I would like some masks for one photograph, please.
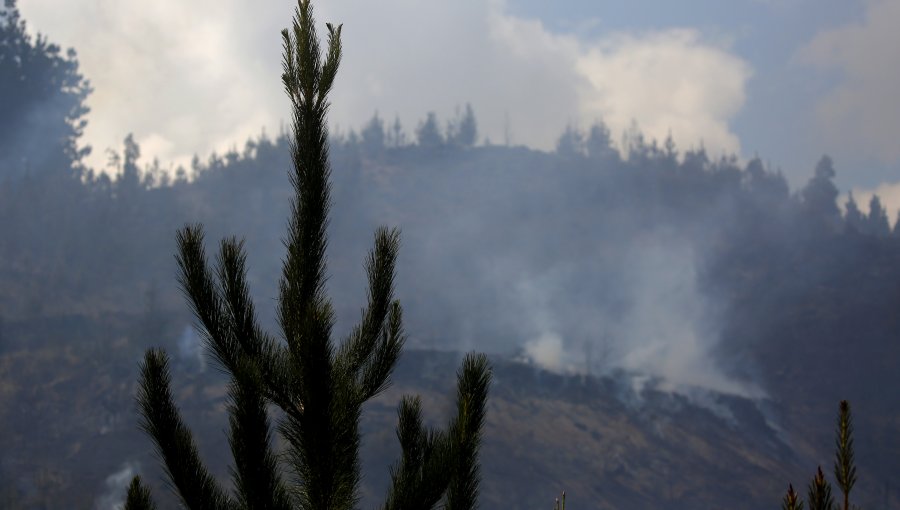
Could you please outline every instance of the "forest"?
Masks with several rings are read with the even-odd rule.
[[[562,129],[554,152],[483,140],[478,131],[477,112],[465,104],[449,121],[429,112],[412,128],[376,114],[360,128],[330,133],[332,175],[326,288],[334,301],[335,333],[346,336],[365,301],[363,259],[379,224],[397,226],[402,233],[396,283],[409,339],[391,390],[366,408],[373,416],[363,423],[364,506],[373,506],[383,492],[394,447],[395,404],[401,389],[421,394],[435,416],[447,411],[454,371],[465,351],[487,352],[495,368],[482,455],[482,507],[548,505],[564,489],[573,507],[646,508],[778,507],[788,482],[805,487],[818,464],[831,472],[836,402],[853,402],[860,481],[854,493],[861,508],[889,508],[900,504],[892,473],[900,468],[900,397],[896,361],[900,351],[900,222],[892,222],[877,195],[866,205],[838,197],[835,163],[827,156],[812,162],[807,183],[792,191],[782,173],[757,158],[748,161],[646,138],[636,127],[618,137],[602,123]],[[4,508],[116,508],[131,475],[139,473],[162,495],[165,486],[149,440],[140,433],[134,401],[139,361],[146,348],[162,347],[172,355],[178,400],[217,476],[227,477],[223,378],[206,359],[190,310],[176,280],[175,233],[186,224],[203,223],[209,241],[234,236],[246,240],[249,285],[263,326],[275,331],[277,283],[285,250],[284,233],[292,196],[289,130],[261,134],[221,154],[197,155],[188,169],[145,157],[130,133],[108,155],[107,168],[89,168],[81,141],[92,85],[79,71],[76,53],[29,34],[13,2],[8,2],[0,15],[0,506]]]

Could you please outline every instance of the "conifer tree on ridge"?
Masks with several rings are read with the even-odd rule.
[[[259,327],[247,284],[243,242],[233,238],[222,240],[213,270],[207,262],[202,226],[187,226],[177,233],[179,281],[191,305],[212,356],[231,379],[228,393],[229,441],[234,460],[232,471],[234,495],[225,491],[201,462],[191,433],[182,420],[172,397],[168,359],[162,350],[150,349],[142,362],[138,400],[143,429],[151,436],[171,485],[184,507],[191,509],[288,509],[345,510],[358,506],[360,423],[361,405],[386,388],[404,342],[401,307],[394,297],[394,270],[399,244],[399,231],[379,228],[366,263],[369,287],[368,301],[358,325],[340,346],[332,344],[333,309],[324,291],[327,216],[331,204],[326,120],[327,96],[334,82],[341,55],[341,26],[328,25],[328,46],[323,55],[316,35],[310,0],[299,0],[292,27],[283,31],[284,56],[282,81],[293,106],[293,138],[290,148],[294,168],[290,179],[297,195],[292,202],[277,314],[284,341],[278,341]],[[491,370],[484,355],[466,355],[458,373],[456,411],[446,431],[425,429],[418,399],[406,396],[400,403],[397,434],[402,446],[401,460],[391,471],[392,482],[384,509],[431,509],[443,499],[448,510],[476,508],[479,478],[478,453]],[[129,488],[126,510],[155,508],[148,490],[136,476]],[[273,451],[268,407],[270,403],[284,410],[278,429],[288,446],[281,455]]]

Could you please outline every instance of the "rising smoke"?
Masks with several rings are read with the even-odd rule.
[[[750,398],[763,397],[763,389],[732,372],[722,356],[725,303],[703,282],[717,237],[731,222],[732,201],[694,204],[702,213],[687,213],[659,205],[678,193],[660,189],[661,197],[646,196],[628,173],[617,174],[591,168],[586,172],[547,168],[509,156],[498,169],[485,162],[464,167],[428,169],[426,179],[414,174],[380,175],[365,192],[371,202],[366,209],[351,212],[369,222],[335,229],[335,238],[368,239],[367,231],[381,219],[402,229],[403,235],[397,292],[405,307],[410,346],[455,350],[477,349],[504,356],[523,357],[546,369],[562,373],[629,374],[651,381],[656,389],[691,394],[704,391]],[[337,293],[338,331],[348,326],[341,318],[355,318],[360,301],[358,287],[364,277],[358,268],[333,265],[330,286]],[[342,252],[341,260],[353,261],[347,246],[336,242],[333,249]],[[349,197],[335,209],[354,207]],[[353,245],[361,261],[364,244]]]
[[[95,501],[94,510],[122,510],[124,506],[127,489],[133,477],[140,472],[140,465],[136,462],[128,461],[122,465],[120,469],[110,474],[105,480],[105,490]]]
[[[206,367],[205,349],[200,337],[193,326],[187,325],[183,329],[178,339],[178,359],[184,369],[191,372],[204,372]]]
[[[578,272],[590,270],[589,260],[569,273],[550,270],[545,278],[525,279],[517,284],[509,302],[516,304],[524,321],[524,355],[542,368],[562,373],[584,373],[608,375],[624,371],[635,376],[635,382],[643,384],[648,376],[658,383],[655,389],[690,394],[705,391],[758,399],[765,394],[757,385],[728,376],[714,354],[721,340],[722,319],[715,304],[701,291],[697,271],[698,258],[690,242],[673,232],[651,231],[625,244],[616,268],[605,268],[618,274],[618,286],[592,289],[580,294],[581,300],[577,301],[567,294],[577,285]],[[614,298],[605,304],[604,295]]]

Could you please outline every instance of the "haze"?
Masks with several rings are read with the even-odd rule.
[[[863,504],[897,502],[889,474],[900,468],[897,310],[900,305],[900,143],[900,56],[900,0],[720,0],[611,2],[522,0],[330,0],[316,3],[316,20],[343,23],[344,57],[330,101],[331,214],[328,223],[327,288],[335,310],[335,341],[347,335],[365,300],[363,261],[377,225],[402,230],[396,287],[408,339],[396,388],[424,392],[437,408],[438,369],[466,350],[486,351],[497,368],[492,449],[494,494],[536,498],[558,467],[585,472],[583,458],[604,460],[595,467],[603,489],[585,478],[578,490],[626,508],[760,507],[818,463],[831,440],[835,403],[846,398],[858,406]],[[149,346],[162,346],[171,356],[179,400],[210,430],[222,429],[209,410],[223,408],[222,386],[176,280],[174,232],[188,222],[204,224],[209,255],[223,236],[246,239],[249,284],[262,327],[278,336],[275,306],[290,199],[288,106],[280,81],[281,28],[289,22],[293,2],[21,0],[17,4],[33,38],[23,37],[13,2],[7,0],[0,40],[0,417],[0,506],[15,496],[28,508],[77,499],[82,507],[117,508],[130,475],[159,473],[133,415],[136,361]],[[384,447],[395,417],[393,403],[374,405],[373,446]],[[583,434],[571,456],[554,441]],[[539,444],[565,462],[549,467]],[[387,449],[371,465],[386,466]],[[503,507],[499,496],[484,508]]]
[[[900,88],[899,35],[893,23],[900,18],[899,0],[734,0],[726,4],[709,0],[612,2],[511,0],[401,1],[334,0],[318,7],[319,19],[342,22],[347,28],[345,70],[335,92],[331,121],[337,130],[357,128],[376,111],[391,121],[397,115],[406,126],[414,126],[431,109],[446,119],[467,102],[478,112],[482,138],[549,150],[567,123],[585,128],[599,118],[610,126],[616,139],[634,120],[647,135],[662,140],[670,130],[680,147],[704,146],[713,154],[734,153],[746,159],[760,153],[795,185],[804,181],[809,163],[826,151],[835,158],[841,189],[874,190],[878,186],[892,213],[900,204],[900,192],[894,187],[900,167],[900,149],[893,139],[900,130],[900,106],[891,96]],[[94,85],[84,143],[95,147],[90,162],[99,169],[106,165],[104,149],[117,146],[132,131],[145,154],[164,163],[186,164],[192,155],[225,150],[262,131],[277,132],[287,110],[280,87],[279,31],[291,1],[246,2],[231,0],[175,1],[21,0],[20,8],[31,29],[47,35],[55,42],[78,50],[82,70]]]

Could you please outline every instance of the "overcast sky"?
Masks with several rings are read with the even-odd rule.
[[[568,122],[584,127],[602,117],[618,138],[633,119],[650,137],[664,138],[670,130],[681,149],[703,145],[714,154],[734,152],[745,158],[757,154],[785,172],[794,187],[806,181],[821,153],[833,155],[842,189],[872,190],[879,186],[891,206],[900,206],[900,144],[900,103],[895,96],[900,90],[900,0],[577,0],[550,2],[543,0],[321,0],[315,3],[317,20],[343,23],[345,57],[332,98],[331,123],[339,129],[358,128],[377,111],[388,120],[398,115],[409,134],[430,109],[446,120],[468,101],[474,107],[482,136],[502,143],[508,125],[512,143],[550,150]],[[125,135],[133,131],[145,157],[178,162],[243,144],[249,136],[277,132],[289,109],[280,84],[280,29],[289,24],[295,2],[288,0],[65,0],[19,0],[19,7],[31,30],[78,51],[81,69],[94,85],[86,142],[94,147],[91,164],[102,167],[106,147],[118,147]]]

